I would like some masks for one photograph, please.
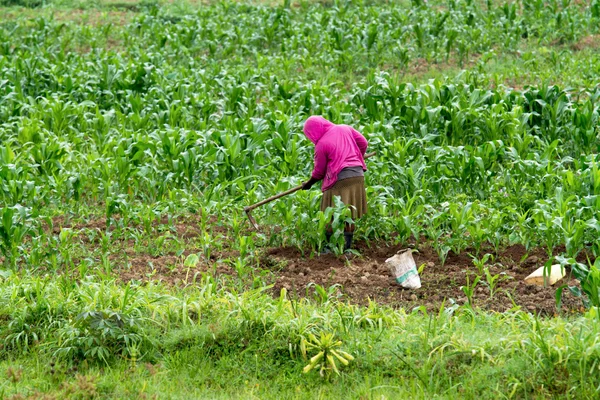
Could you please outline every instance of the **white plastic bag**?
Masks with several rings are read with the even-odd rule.
[[[393,276],[398,284],[407,289],[418,289],[422,286],[415,262],[412,256],[412,250],[408,249],[397,253],[397,254],[392,257],[387,259],[386,262]]]

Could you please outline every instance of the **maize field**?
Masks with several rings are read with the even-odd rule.
[[[600,388],[600,19],[600,1],[552,0],[344,0],[301,1],[0,0],[0,399],[87,398],[597,398]],[[298,185],[311,175],[314,148],[301,130],[309,115],[321,115],[335,123],[352,125],[365,136],[376,155],[368,160],[365,176],[369,213],[357,223],[355,251],[344,255],[342,233],[334,234],[335,253],[319,256],[328,221],[341,230],[350,213],[342,204],[321,212],[319,190],[300,191],[252,211],[261,229],[251,226],[243,208]],[[411,247],[424,287],[415,291],[403,290],[391,276],[384,260]],[[567,276],[550,288],[526,285],[522,280],[538,267],[562,265]]]

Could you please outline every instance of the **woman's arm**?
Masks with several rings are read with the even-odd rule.
[[[322,146],[317,145],[315,146],[314,163],[314,168],[311,177],[320,180],[324,178],[326,174],[328,161],[327,153],[326,149]]]
[[[302,184],[302,189],[305,190],[309,190],[315,183],[320,181],[312,177],[310,179]]]
[[[328,162],[326,149],[321,146],[317,145],[315,148],[314,161],[314,168],[309,181],[303,183],[303,189],[307,190],[311,188],[313,184],[319,181],[324,178],[327,170],[327,166]]]
[[[361,152],[363,158],[365,154],[368,146],[368,142],[364,136],[353,128],[351,128],[351,131],[354,139]]]

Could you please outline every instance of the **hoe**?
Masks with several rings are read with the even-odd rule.
[[[258,232],[259,227],[254,217],[250,214],[253,210],[263,205],[271,202],[280,198],[284,197],[297,191],[302,189],[302,185],[293,188],[286,191],[273,196],[259,202],[255,204],[245,207],[244,210],[249,220],[253,226]],[[377,153],[373,152],[365,155],[364,159],[370,158]]]

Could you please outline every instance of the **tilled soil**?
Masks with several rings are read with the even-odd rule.
[[[472,283],[477,272],[467,254],[449,255],[443,267],[434,251],[425,248],[413,254],[417,267],[426,264],[420,277],[422,286],[419,290],[406,290],[396,283],[384,261],[401,250],[401,246],[368,248],[363,244],[359,244],[360,257],[327,255],[310,257],[304,256],[296,248],[275,248],[267,250],[262,258],[260,267],[271,272],[265,278],[274,284],[273,295],[277,296],[284,287],[292,297],[314,297],[314,283],[327,289],[334,285],[338,287],[337,293],[340,300],[365,305],[371,300],[397,308],[413,309],[422,306],[431,311],[439,310],[443,302],[447,306],[453,303],[466,304],[468,300],[462,288],[467,282],[467,273]],[[569,275],[555,285],[547,288],[524,283],[524,278],[544,264],[546,258],[542,251],[537,251],[521,263],[525,250],[517,245],[506,250],[497,260],[489,265],[491,274],[501,274],[492,297],[486,279],[483,275],[472,298],[473,306],[481,309],[502,312],[518,307],[525,311],[549,315],[565,312],[571,313],[582,311],[582,302],[567,290],[563,291],[561,310],[557,309],[555,295],[557,287],[562,285],[579,286],[578,282]],[[204,263],[189,270],[183,266],[181,258],[171,255],[155,257],[147,255],[131,255],[129,259],[130,268],[119,272],[122,280],[161,280],[178,286],[190,284],[197,273],[207,272],[216,276],[231,278],[237,276],[236,272],[227,262],[221,262],[222,258],[235,258],[235,253],[218,255],[209,263]]]
[[[413,254],[417,267],[426,265],[420,276],[422,287],[417,290],[406,290],[396,283],[384,261],[404,248],[400,246],[389,246],[383,243],[369,243],[359,242],[355,245],[361,256],[338,256],[333,255],[311,256],[294,248],[277,248],[263,249],[257,273],[266,281],[274,284],[273,295],[278,296],[282,288],[286,288],[290,296],[305,297],[315,297],[314,284],[320,285],[328,289],[336,284],[337,290],[332,291],[342,300],[365,305],[371,300],[397,308],[413,309],[421,306],[430,311],[438,310],[444,304],[465,304],[469,301],[461,288],[467,284],[467,274],[473,283],[477,271],[467,251],[457,255],[451,253],[443,266],[436,253],[426,245],[413,246],[416,250]],[[472,300],[474,307],[492,311],[502,312],[518,307],[526,311],[549,315],[582,311],[582,302],[567,289],[563,291],[561,309],[557,309],[555,297],[556,288],[563,285],[578,286],[578,282],[568,274],[554,286],[547,288],[525,284],[523,279],[547,261],[547,254],[539,249],[527,253],[523,246],[517,245],[505,249],[488,266],[492,275],[501,274],[492,296],[484,275],[477,285]],[[201,261],[194,269],[183,266],[183,260],[189,253],[200,252],[191,244],[200,233],[197,220],[174,220],[173,229],[176,236],[191,243],[181,255],[167,254],[156,256],[136,252],[126,243],[121,244],[123,251],[110,257],[114,263],[128,266],[119,268],[118,273],[122,281],[134,280],[141,281],[159,280],[171,285],[182,286],[192,284],[199,274],[206,273],[228,279],[237,279],[237,272],[227,260],[233,260],[239,255],[236,251],[228,250],[213,254],[210,260]],[[105,220],[98,220],[77,227],[93,229],[106,227]],[[220,234],[227,236],[232,233],[216,225],[213,218],[209,223]],[[58,232],[64,221],[56,221],[54,231]],[[168,222],[163,218],[155,223],[162,225]]]
[[[362,254],[362,258],[348,259],[343,256],[339,258],[332,255],[325,255],[311,259],[302,257],[296,249],[273,249],[269,251],[269,257],[287,266],[277,273],[275,288],[276,293],[283,287],[299,296],[307,296],[307,287],[313,282],[325,287],[340,285],[341,298],[360,304],[366,304],[370,299],[382,304],[409,309],[424,306],[430,311],[439,309],[444,301],[447,306],[453,302],[463,305],[469,301],[460,287],[465,286],[468,272],[472,283],[477,272],[470,258],[466,254],[450,255],[442,267],[436,254],[429,249],[421,249],[413,254],[417,267],[426,264],[420,277],[422,286],[419,290],[406,290],[396,283],[384,261],[401,250],[401,246],[369,248],[359,243],[358,248]],[[546,260],[544,253],[540,251],[528,256],[522,264],[520,260],[526,253],[522,246],[513,246],[508,249],[490,265],[490,273],[495,274],[502,274],[492,297],[484,276],[477,286],[472,300],[474,307],[502,312],[518,307],[526,311],[549,315],[558,313],[555,297],[556,287],[565,284],[576,287],[579,283],[569,275],[552,287],[543,287],[525,284],[523,279],[536,269],[543,265]],[[568,291],[563,290],[561,312],[577,312],[581,310],[582,302]]]

